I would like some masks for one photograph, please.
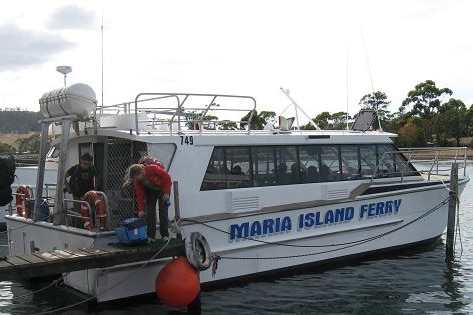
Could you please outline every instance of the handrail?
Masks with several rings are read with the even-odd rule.
[[[133,127],[130,123],[129,131],[138,135],[144,130],[148,132],[158,131],[167,132],[171,135],[179,134],[184,131],[192,131],[201,134],[207,130],[212,131],[228,128],[245,132],[249,134],[251,130],[251,121],[255,113],[256,105],[256,100],[251,96],[216,94],[180,93],[139,93],[132,102],[97,108],[96,112],[104,117],[108,115],[128,114],[133,121]],[[239,111],[243,116],[249,113],[248,120],[236,120]],[[217,113],[226,117],[211,119],[214,117],[218,117]]]
[[[100,231],[101,225],[100,218],[105,218],[110,217],[110,213],[109,212],[110,210],[108,206],[108,198],[105,193],[101,191],[97,191],[97,192],[103,199],[104,205],[105,203],[106,214],[104,215],[98,215],[96,212],[94,218],[93,226],[97,226],[99,231]],[[89,202],[83,200],[69,199],[64,198],[64,202],[78,203],[87,207],[89,213],[89,217],[91,221],[92,219],[92,209],[89,203]],[[82,214],[77,215],[73,215],[69,209],[67,209],[66,215],[71,217],[75,217],[82,218]],[[66,221],[66,226],[67,224],[67,219]],[[74,213],[76,213],[75,210]]]
[[[402,148],[398,151],[384,152],[380,158],[379,163],[373,173],[372,179],[379,177],[380,172],[385,172],[384,167],[392,167],[394,172],[400,175],[402,182],[406,174],[412,173],[412,169],[407,165],[412,164],[416,164],[416,169],[419,173],[426,174],[429,181],[433,175],[448,175],[453,164],[457,163],[459,169],[463,167],[463,176],[466,176],[467,156],[467,147],[434,147],[430,148]],[[421,165],[426,165],[426,169],[419,169]],[[403,155],[401,159],[395,157],[397,155]]]

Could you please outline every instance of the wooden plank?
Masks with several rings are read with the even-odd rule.
[[[100,255],[106,254],[110,253],[100,248],[82,248],[80,249],[82,252],[86,252],[92,255]]]
[[[125,248],[121,248],[113,246],[100,246],[99,248],[110,253],[121,252],[128,250]]]
[[[89,257],[94,256],[94,255],[89,252],[85,251],[82,249],[77,249],[72,252],[76,253],[77,255],[81,255]]]
[[[25,265],[31,265],[31,263],[23,259],[19,256],[7,256],[7,261],[11,264],[16,266]]]
[[[41,257],[34,254],[30,255],[26,255],[20,257],[23,257],[21,258],[29,262],[34,264],[37,263],[46,263],[47,261],[42,258]]]
[[[1,260],[0,263],[0,268],[9,268],[13,265],[11,264],[5,260]]]
[[[9,262],[0,260],[0,279],[5,280],[12,280],[33,278],[75,271],[88,269],[109,267],[123,264],[148,261],[153,256],[155,259],[185,255],[185,250],[184,241],[180,240],[173,240],[164,248],[164,242],[157,242],[150,244],[132,247],[112,249],[108,246],[93,248],[84,248],[76,250],[58,250],[33,254],[32,255],[14,256],[9,257],[13,261],[19,264],[13,265]]]
[[[51,253],[53,254],[64,259],[69,259],[78,257],[82,257],[74,254],[75,253],[71,253],[61,250],[55,250]]]
[[[89,255],[87,254],[76,250],[70,251],[72,250],[62,250],[65,252],[76,257],[84,257]]]
[[[36,254],[45,260],[50,261],[56,261],[63,258],[57,256],[50,252],[44,252]]]

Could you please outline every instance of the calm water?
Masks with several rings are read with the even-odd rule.
[[[445,256],[445,238],[432,246],[395,256],[391,256],[339,267],[335,269],[312,272],[302,272],[269,280],[218,290],[202,292],[201,297],[202,314],[337,314],[384,314],[388,315],[401,314],[473,314],[473,223],[473,185],[470,181],[462,196],[460,210],[461,243],[457,242],[456,261],[450,266],[444,262]],[[52,287],[35,294],[30,294],[44,287],[49,283],[32,284],[28,282],[5,282],[0,282],[0,314],[38,314],[54,310],[81,301],[77,298],[71,299],[62,287]],[[137,303],[122,305],[97,311],[89,311],[82,305],[53,313],[70,315],[91,314],[111,315],[124,314],[185,314],[185,311],[177,312],[157,303],[153,300],[148,299]],[[3,233],[0,237],[0,244],[6,244],[6,238]],[[0,247],[0,256],[7,254],[6,247]],[[473,179],[473,169],[468,173]]]

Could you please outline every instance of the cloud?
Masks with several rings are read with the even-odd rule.
[[[96,27],[95,22],[95,16],[94,12],[85,10],[83,8],[73,5],[69,5],[71,6],[66,6],[59,9],[54,12],[49,19],[45,22],[45,26],[52,29],[91,29]]]
[[[38,32],[20,29],[15,25],[9,24],[0,26],[0,41],[3,45],[0,45],[0,72],[20,69],[25,67],[43,64],[53,55],[61,52],[74,46],[74,44],[56,35],[44,32]]]

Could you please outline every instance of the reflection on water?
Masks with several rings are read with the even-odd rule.
[[[473,227],[470,223],[473,219],[473,183],[469,182],[462,196],[460,208],[460,220],[461,240],[457,237],[456,246],[456,261],[449,264],[445,262],[445,243],[443,239],[428,247],[409,251],[396,255],[388,255],[367,261],[341,266],[328,270],[306,270],[257,282],[211,291],[201,292],[202,314],[315,314],[384,314],[388,315],[401,314],[473,314],[472,300],[473,296]],[[24,295],[38,290],[49,283],[34,284],[21,282],[12,283],[4,281],[0,283],[0,314],[29,314],[43,312],[69,305],[80,300],[71,297],[64,288],[54,286],[33,295]],[[185,311],[174,311],[149,299],[137,303],[121,305],[97,311],[89,311],[83,306],[55,313],[56,314],[153,314],[185,314]],[[6,244],[6,238],[4,234],[0,236],[0,244]],[[6,255],[6,247],[0,247],[0,256]]]

